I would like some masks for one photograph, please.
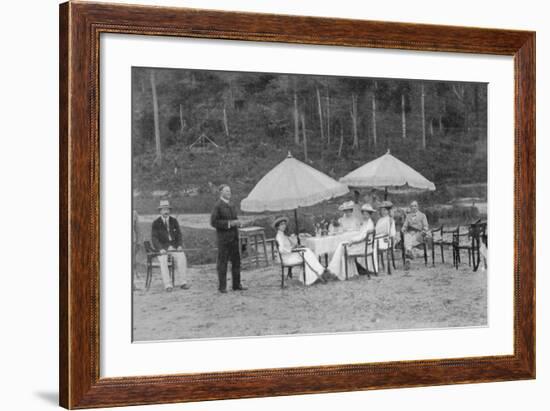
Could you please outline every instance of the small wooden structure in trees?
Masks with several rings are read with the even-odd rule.
[[[194,153],[208,153],[212,152],[221,147],[217,144],[210,138],[203,133],[187,148]]]

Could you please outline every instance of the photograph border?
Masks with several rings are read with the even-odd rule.
[[[535,32],[523,31],[295,16],[228,12],[180,8],[69,2],[60,5],[60,72],[60,153],[59,316],[60,344],[59,375],[60,405],[69,409],[317,393],[529,379],[535,377]],[[100,378],[100,286],[100,194],[99,127],[100,37],[101,33],[108,33],[272,42],[427,51],[502,55],[514,57],[514,136],[514,355],[321,366],[135,377]]]

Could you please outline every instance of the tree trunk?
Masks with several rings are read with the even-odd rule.
[[[302,128],[303,138],[303,144],[304,156],[304,160],[307,164],[308,160],[307,143],[306,131],[305,122],[305,116],[302,112],[301,117]]]
[[[430,129],[430,137],[433,138],[434,132],[433,124],[434,120],[432,117],[430,120],[429,127],[430,125],[429,131]]]
[[[374,150],[376,153],[377,143],[377,138],[376,107],[376,95],[375,97],[377,87],[377,83],[375,81],[374,85],[374,89],[372,93],[371,99],[372,107],[372,126],[373,140]]]
[[[344,140],[343,131],[343,127],[341,123],[340,126],[340,138],[338,152],[338,157],[340,158],[342,154],[343,144]]]
[[[294,115],[294,141],[296,145],[300,145],[299,126],[299,119],[298,106],[298,102],[296,88],[294,88],[293,98],[294,102],[294,107],[293,111]]]
[[[475,123],[475,138],[476,140],[480,140],[481,135],[480,130],[480,121],[479,100],[479,89],[480,89],[479,85],[475,85],[474,88],[474,101]]]
[[[469,135],[470,126],[469,121],[469,116],[467,100],[466,96],[467,94],[465,89],[464,91],[463,96],[463,102],[462,100],[463,106],[464,126],[464,138],[466,139]]]
[[[446,111],[446,103],[444,99],[443,100],[442,108],[440,102],[440,112],[438,117],[439,133],[442,134],[443,134],[444,129],[442,120],[443,116]]]
[[[425,90],[423,82],[421,85],[421,107],[422,135],[422,145],[423,149],[426,149],[426,134],[425,113]]]
[[[331,138],[330,119],[330,103],[329,90],[327,85],[326,105],[327,128],[327,146],[330,147],[331,143]]]
[[[181,103],[179,106],[180,124],[180,135],[183,137],[185,125],[185,122],[183,116],[183,107]]]
[[[228,139],[229,137],[229,131],[227,114],[226,109],[225,103],[224,102],[223,113],[223,119],[225,134]]]
[[[323,122],[322,107],[320,93],[319,88],[316,88],[316,90],[318,106],[319,122],[320,126],[321,142],[324,142],[325,138],[324,137],[324,131]]]
[[[154,121],[155,139],[156,155],[155,159],[155,163],[160,165],[162,162],[161,139],[160,132],[158,105],[156,86],[155,74],[153,70],[151,70],[150,79],[152,89],[153,107]]]
[[[352,103],[350,112],[352,121],[353,138],[352,149],[358,149],[359,147],[358,135],[357,130],[357,95],[353,93],[352,94]]]
[[[403,92],[401,95],[401,102],[402,122],[402,138],[405,139],[406,139],[406,121],[405,102],[405,96]]]
[[[235,108],[235,104],[234,87],[234,82],[232,78],[230,78],[229,83],[229,87],[230,107],[234,109]]]

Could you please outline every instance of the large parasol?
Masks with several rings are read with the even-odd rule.
[[[413,191],[435,191],[435,185],[411,167],[390,154],[389,149],[383,156],[371,161],[352,171],[338,180],[342,183],[354,187],[366,187],[381,188],[385,190],[385,198],[389,189],[402,192]]]
[[[322,201],[347,194],[349,190],[346,185],[342,184],[316,169],[294,158],[289,152],[287,157],[264,176],[255,186],[246,198],[241,201],[241,210],[249,212],[258,212],[273,211],[294,210],[296,225],[296,234],[298,234],[297,208],[313,205]]]

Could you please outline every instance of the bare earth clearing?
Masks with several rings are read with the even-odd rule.
[[[202,338],[213,338],[384,330],[483,326],[487,325],[487,279],[485,271],[474,272],[464,262],[457,271],[448,263],[425,267],[421,259],[415,259],[408,274],[402,270],[400,261],[396,261],[398,268],[390,277],[385,272],[369,279],[365,276],[342,282],[337,281],[305,287],[294,280],[289,280],[287,289],[280,289],[280,266],[276,264],[263,268],[243,271],[242,277],[249,290],[219,294],[217,290],[217,277],[214,264],[190,267],[191,289],[186,291],[178,289],[171,293],[164,292],[158,272],[154,272],[153,284],[148,292],[143,290],[143,274],[137,279],[134,294],[133,341]],[[445,260],[452,261],[449,253]]]

